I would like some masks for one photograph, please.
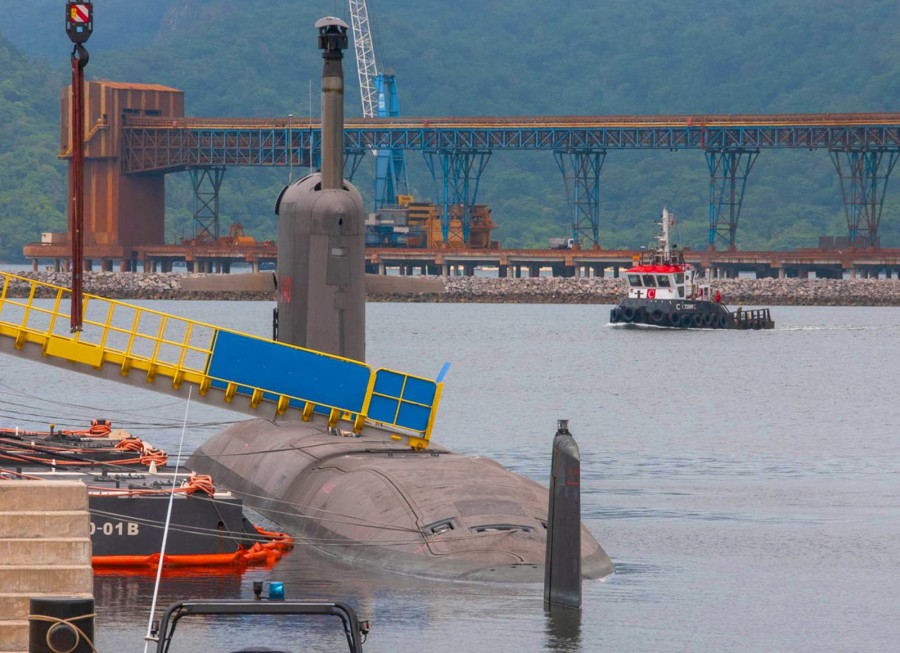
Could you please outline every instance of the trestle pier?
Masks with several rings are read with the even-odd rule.
[[[382,248],[366,250],[367,273],[385,274],[397,271],[402,275],[473,276],[477,268],[483,274],[512,278],[546,276],[565,277],[618,277],[620,272],[633,266],[640,252],[632,250],[433,250]],[[715,278],[734,278],[745,275],[761,278],[811,277],[824,278],[864,278],[875,277],[900,278],[900,249],[838,250],[807,249],[792,251],[694,251],[684,249],[684,259]]]
[[[632,267],[641,250],[568,249],[564,250],[468,249],[366,248],[366,269],[368,273],[411,275],[464,276],[482,275],[515,278],[544,276],[565,277],[618,277],[622,270]],[[742,275],[760,278],[900,278],[900,249],[811,249],[789,251],[727,251],[683,250],[685,259],[714,278],[735,278]],[[114,270],[137,272],[171,272],[177,266],[185,266],[186,272],[209,273],[229,273],[235,265],[249,266],[251,272],[260,272],[260,266],[272,268],[277,260],[277,248],[271,243],[260,243],[254,246],[227,248],[204,246],[191,247],[168,245],[137,247],[127,251],[97,250],[86,246],[84,260],[86,269]],[[70,252],[65,245],[29,246],[25,255],[32,257],[34,272],[48,263],[58,271],[70,269]]]

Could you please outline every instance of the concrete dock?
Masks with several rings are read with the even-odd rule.
[[[28,652],[30,598],[60,596],[80,598],[92,598],[93,588],[87,487],[80,481],[60,481],[0,480],[0,653]]]

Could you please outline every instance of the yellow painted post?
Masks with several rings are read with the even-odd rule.
[[[276,411],[279,416],[284,414],[289,406],[290,402],[290,398],[285,395],[280,395],[277,404]]]
[[[142,310],[136,307],[134,318],[132,324],[126,349],[123,353],[126,359],[129,359],[129,370],[130,368],[130,360],[132,356],[132,350],[136,334],[139,326],[141,311]],[[124,369],[124,362],[123,367]]]
[[[190,345],[190,339],[194,322],[188,320],[183,341],[177,365],[177,366],[180,371],[183,367],[186,354]]]
[[[436,411],[435,407],[439,404],[444,382],[438,382],[436,385],[436,390],[434,400],[433,400],[429,418],[423,437],[426,442],[430,440],[430,438],[436,416]]]
[[[160,314],[160,324],[155,341],[152,357],[150,363],[156,365],[160,347],[162,342],[167,322],[168,315]]]
[[[109,305],[106,318],[100,340],[100,347],[102,351],[105,351],[107,338],[112,322],[115,306],[115,302],[108,302]]]
[[[53,334],[55,326],[55,322],[56,318],[59,313],[59,309],[62,298],[63,293],[63,289],[59,289],[57,292],[55,301],[53,309],[51,315],[50,322],[48,330],[48,337]],[[45,342],[44,349],[44,353],[46,353],[46,340]]]

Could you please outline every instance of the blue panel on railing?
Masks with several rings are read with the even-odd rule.
[[[376,378],[367,416],[373,420],[393,424],[408,429],[422,432],[427,429],[430,415],[432,411],[437,388],[436,382],[413,377],[380,368],[376,373]]]
[[[407,377],[406,383],[404,388],[403,399],[409,402],[414,402],[431,406],[433,402],[436,391],[436,383],[433,381],[412,377]],[[377,380],[384,371],[379,371],[376,375],[376,386]]]
[[[248,394],[247,388],[259,388],[275,393],[297,397],[316,404],[335,407],[354,413],[362,412],[372,371],[367,365],[285,345],[280,343],[249,337],[226,331],[218,330],[205,374],[218,379],[238,384],[240,393]],[[213,381],[213,386],[222,387],[222,383]]]

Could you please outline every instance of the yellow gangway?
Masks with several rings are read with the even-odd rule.
[[[82,332],[69,333],[69,289],[0,271],[0,351],[112,380],[185,397],[190,386],[200,400],[249,414],[272,417],[294,411],[305,420],[324,420],[332,427],[359,433],[371,426],[389,430],[395,439],[405,439],[417,450],[428,444],[441,394],[443,371],[437,381],[382,368],[375,370],[364,363],[289,345],[85,293]]]

